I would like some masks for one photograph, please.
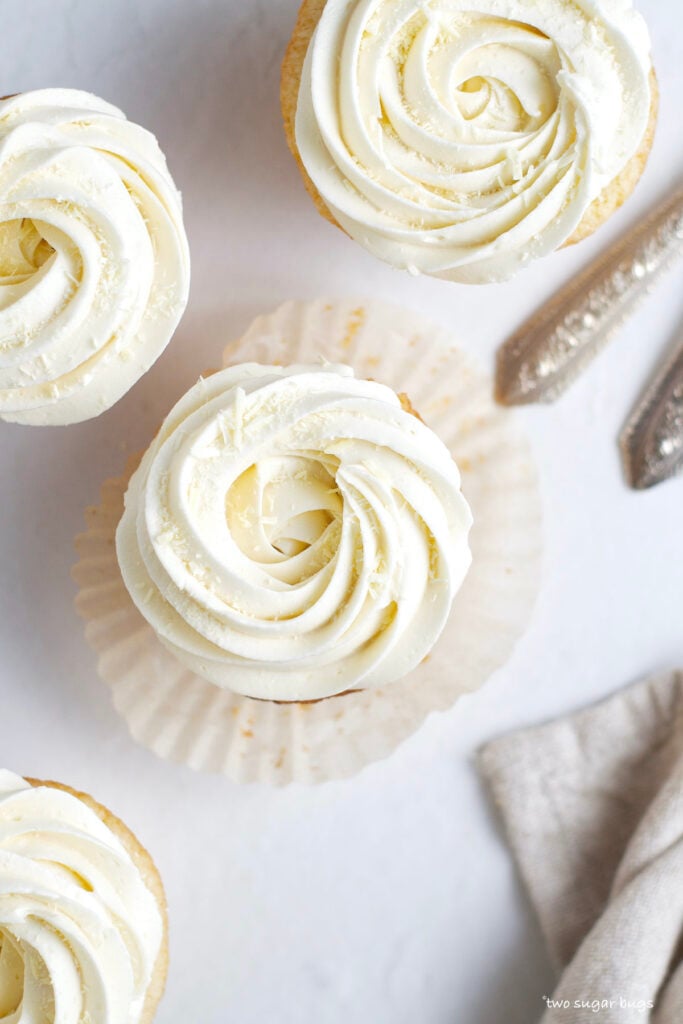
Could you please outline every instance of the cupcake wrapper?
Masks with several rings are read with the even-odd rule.
[[[98,655],[98,673],[112,689],[114,703],[135,738],[158,755],[243,782],[259,781],[280,785],[292,782],[319,782],[351,776],[370,763],[389,755],[432,711],[448,709],[461,696],[478,688],[508,657],[529,620],[540,578],[541,516],[536,474],[528,444],[518,430],[513,414],[493,404],[491,379],[456,348],[447,332],[408,311],[368,302],[291,302],[256,320],[240,340],[227,348],[223,363],[349,363],[359,376],[375,378],[398,392],[406,392],[415,409],[450,449],[462,473],[462,488],[475,516],[470,540],[474,560],[441,639],[421,665],[403,680],[380,690],[352,692],[317,702],[285,704],[256,700],[223,691],[188,671],[163,646],[132,603],[123,584],[116,559],[114,539],[127,484],[138,460],[131,461],[121,477],[104,483],[100,505],[86,512],[87,531],[77,538],[77,609],[86,621],[86,638]]]

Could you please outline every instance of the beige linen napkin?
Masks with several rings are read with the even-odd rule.
[[[539,919],[551,956],[561,976],[555,992],[539,1009],[543,1024],[644,1024],[683,1024],[683,671],[648,679],[619,692],[607,700],[560,720],[505,736],[488,744],[480,754],[480,767],[504,820],[510,844]]]

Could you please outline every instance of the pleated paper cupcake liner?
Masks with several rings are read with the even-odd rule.
[[[421,665],[401,681],[379,690],[353,692],[311,703],[282,704],[243,697],[221,689],[186,670],[162,644],[134,606],[123,583],[115,554],[115,531],[123,509],[123,496],[137,460],[131,461],[122,477],[104,483],[100,505],[86,512],[86,531],[77,538],[77,609],[86,621],[86,638],[97,654],[99,674],[112,690],[114,703],[134,738],[160,756],[242,782],[259,781],[278,785],[346,778],[387,755],[418,728],[430,712],[448,709],[462,696],[480,687],[508,658],[528,622],[539,584],[541,551],[541,513],[535,470],[529,446],[510,411],[494,405],[491,379],[458,349],[449,333],[409,311],[376,302],[322,301],[306,303],[291,302],[256,320],[241,339],[227,347],[223,363],[349,363],[359,376],[373,378],[408,396],[414,408],[448,446],[462,473],[462,488],[475,516],[470,540],[474,560],[440,641]]]

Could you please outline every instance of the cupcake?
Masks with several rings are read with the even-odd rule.
[[[93,418],[115,404],[146,371],[167,346],[188,301],[189,255],[180,198],[153,134],[126,119],[122,111],[89,93],[68,89],[48,89],[11,96],[0,101],[0,377],[0,419],[34,425],[68,424]]]
[[[304,0],[283,67],[281,96],[287,140],[320,212],[380,259],[396,267],[457,282],[483,283],[508,279],[529,262],[592,233],[629,196],[642,172],[652,143],[657,113],[657,91],[646,24],[628,0],[583,4],[562,0],[486,0],[475,5],[457,0]]]
[[[490,378],[458,350],[449,333],[412,312],[372,301],[291,302],[258,319],[224,353],[225,368],[198,382],[169,414],[144,456],[134,458],[120,477],[104,482],[100,503],[86,511],[86,531],[77,538],[77,606],[98,659],[98,671],[134,737],[157,754],[240,782],[309,783],[342,778],[389,754],[435,710],[444,710],[478,687],[506,661],[527,623],[539,583],[540,509],[533,459],[513,415],[492,402]]]
[[[57,783],[26,780],[6,770],[0,771],[0,1019],[10,1021],[58,1021],[64,1024],[145,1024],[152,1020],[166,981],[167,954],[165,900],[161,880],[149,855],[126,826],[92,798]]]
[[[444,443],[383,384],[357,378],[349,366],[272,366],[244,363],[200,380],[170,412],[130,482],[115,543],[121,572],[131,599],[164,645],[190,670],[216,686],[253,698],[281,701],[318,700],[353,689],[383,687],[405,676],[428,654],[441,633],[469,566],[470,511],[460,491],[460,474]]]

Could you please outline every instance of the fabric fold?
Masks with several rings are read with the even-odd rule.
[[[618,692],[607,700],[559,720],[504,736],[489,743],[480,754],[480,768],[503,818],[508,840],[539,920],[551,958],[561,976],[555,993],[547,1002],[542,1024],[579,1024],[591,1020],[621,1024],[650,1021],[654,1024],[681,1024],[683,1012],[683,671],[655,676]]]

